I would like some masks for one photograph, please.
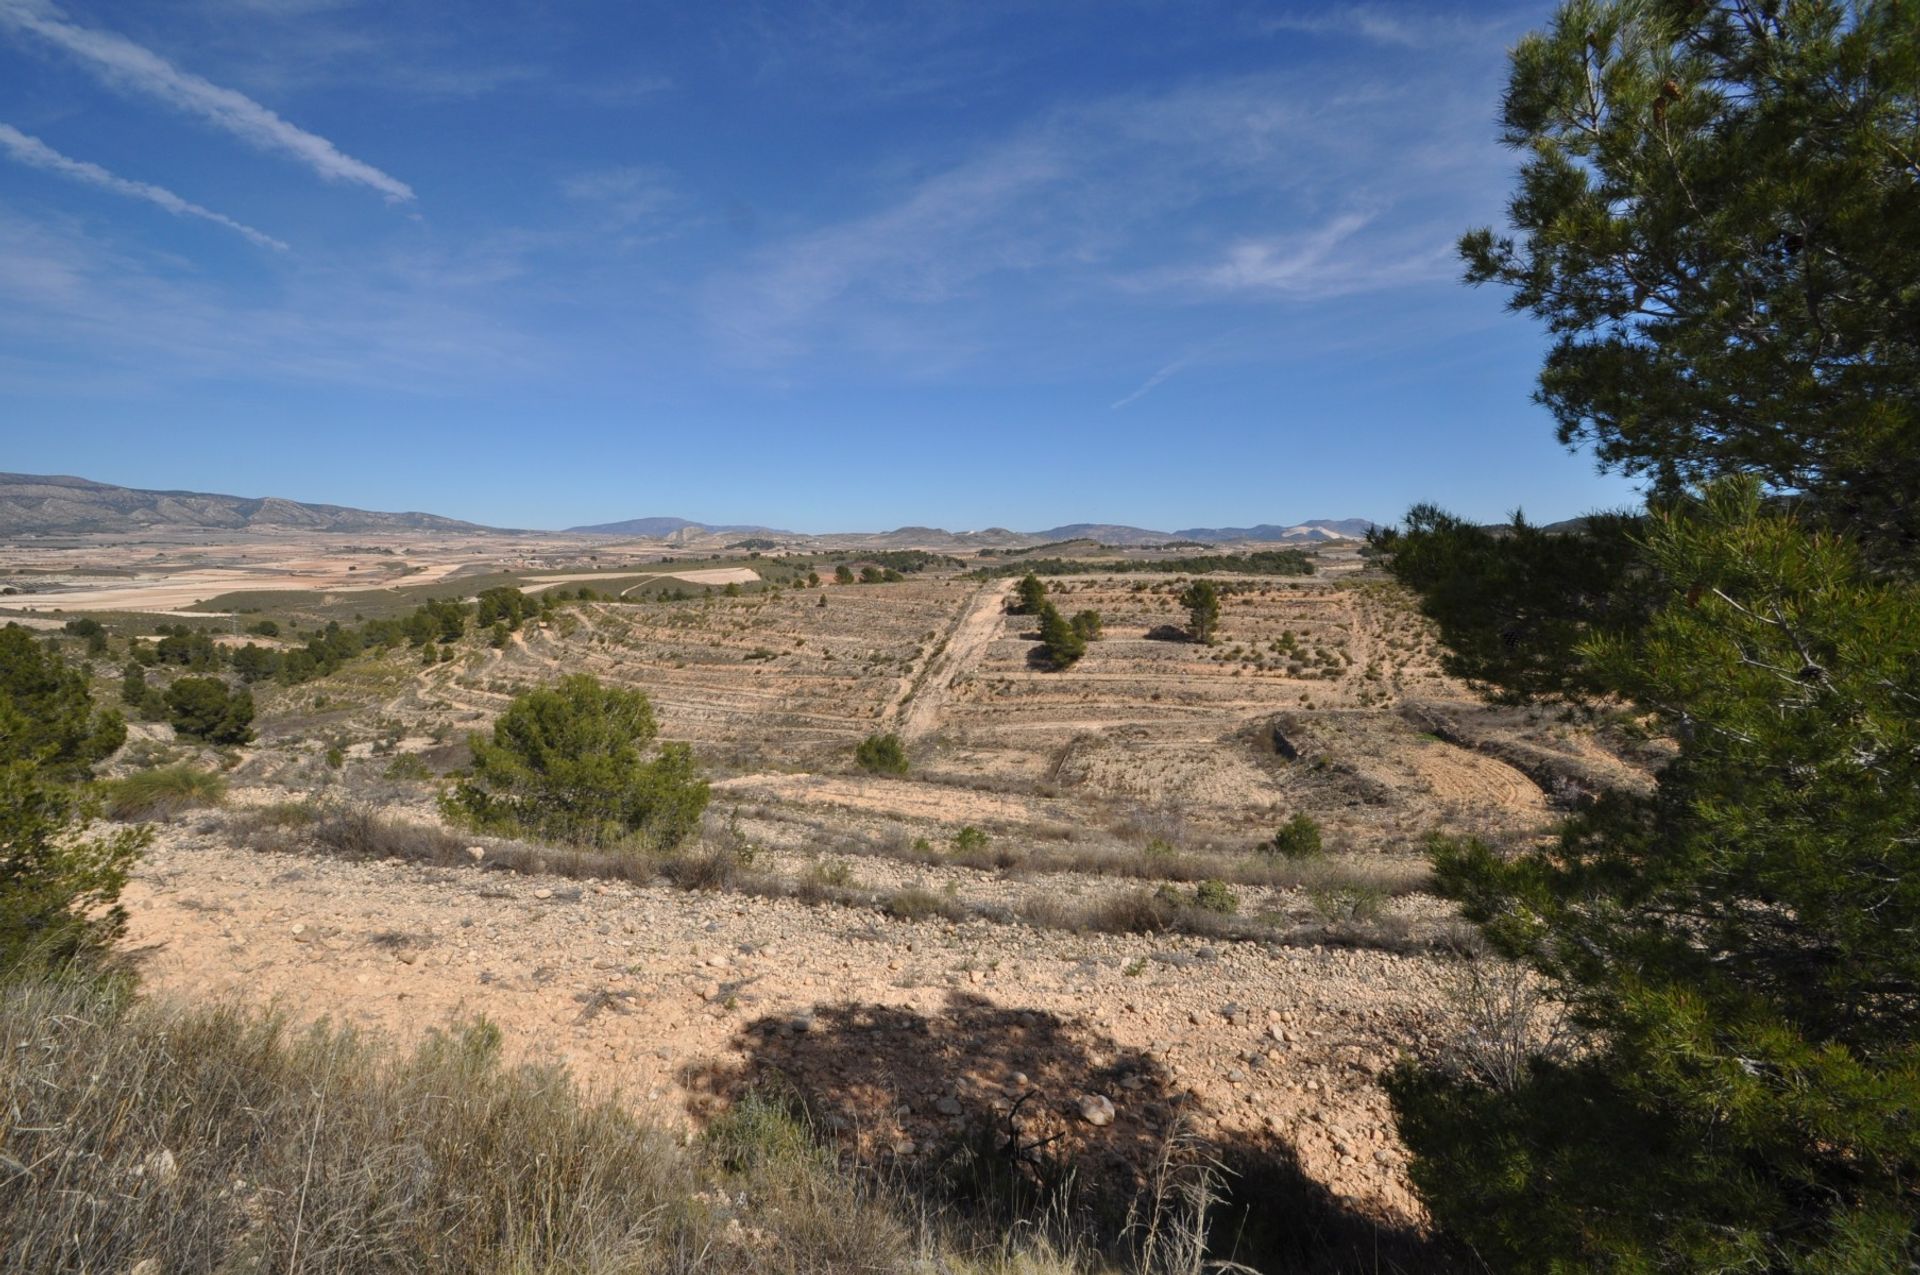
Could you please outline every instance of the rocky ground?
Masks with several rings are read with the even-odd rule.
[[[518,1057],[559,1062],[669,1119],[689,1123],[749,1085],[782,1084],[807,1097],[851,1152],[879,1163],[937,1158],[977,1130],[1015,1128],[1059,1165],[1106,1174],[1143,1172],[1167,1136],[1198,1132],[1231,1162],[1287,1163],[1356,1212],[1403,1223],[1417,1217],[1377,1074],[1402,1053],[1442,1034],[1449,967],[1432,958],[1177,938],[1069,934],[980,921],[898,921],[864,909],[491,871],[484,862],[454,870],[247,849],[194,821],[166,827],[127,893],[135,946],[150,990],[274,1003],[297,1019],[329,1018],[409,1038],[473,1014],[496,1021]]]

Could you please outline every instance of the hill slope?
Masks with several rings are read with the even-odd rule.
[[[476,532],[492,530],[472,523],[416,512],[388,513],[273,498],[249,498],[201,492],[131,489],[69,476],[46,476],[0,473],[0,536],[138,532],[164,530],[257,530],[280,529],[346,532],[410,530]]]

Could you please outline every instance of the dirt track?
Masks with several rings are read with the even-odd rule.
[[[937,730],[953,684],[962,674],[973,669],[1001,631],[1006,600],[1016,584],[1015,580],[987,582],[976,594],[947,637],[945,648],[929,668],[916,694],[899,716],[898,733],[909,742]]]

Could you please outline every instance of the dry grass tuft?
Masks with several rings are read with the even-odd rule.
[[[228,787],[226,778],[217,772],[182,764],[176,764],[138,772],[104,784],[106,815],[119,821],[141,821],[171,818],[191,809],[220,805],[224,801]]]

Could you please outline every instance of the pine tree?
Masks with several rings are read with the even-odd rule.
[[[1765,510],[1755,484],[1730,480],[1695,504],[1650,517],[1647,568],[1660,599],[1643,624],[1588,638],[1581,648],[1588,682],[1671,737],[1677,750],[1653,793],[1612,792],[1566,825],[1553,845],[1508,858],[1473,840],[1436,842],[1436,878],[1501,952],[1533,966],[1588,1044],[1572,1059],[1539,1057],[1510,1089],[1447,1070],[1402,1069],[1389,1084],[1419,1189],[1437,1218],[1500,1269],[1795,1270],[1893,1271],[1920,1259],[1920,1038],[1920,675],[1920,586],[1872,575],[1853,544]]]
[[[1193,640],[1210,646],[1216,639],[1221,606],[1218,590],[1210,580],[1194,580],[1180,595],[1179,602],[1189,613],[1188,633]]]
[[[1920,127],[1920,14],[1901,0],[1578,0],[1515,49],[1503,113],[1505,140],[1525,155],[1508,234],[1479,229],[1461,242],[1470,281],[1508,287],[1511,307],[1540,317],[1555,335],[1538,391],[1566,443],[1591,445],[1604,463],[1655,479],[1664,495],[1717,476],[1751,472],[1776,491],[1802,493],[1828,522],[1849,527],[1883,560],[1920,553],[1920,318]]]
[[[1051,601],[1042,603],[1040,611],[1040,634],[1043,647],[1051,664],[1056,670],[1067,668],[1084,656],[1087,641]]]
[[[1016,587],[1016,604],[1012,609],[1014,613],[1039,616],[1047,603],[1047,590],[1045,585],[1037,575],[1030,571],[1023,576]]]
[[[1505,856],[1468,839],[1435,841],[1436,879],[1500,952],[1526,963],[1581,1037],[1571,1054],[1535,1053],[1516,1072],[1405,1064],[1389,1084],[1417,1186],[1435,1218],[1498,1270],[1895,1271],[1920,1263],[1920,945],[1920,538],[1920,321],[1919,22],[1902,2],[1577,0],[1515,50],[1505,113],[1508,140],[1526,152],[1510,238],[1480,230],[1462,240],[1472,282],[1500,282],[1556,336],[1539,385],[1566,442],[1592,444],[1603,462],[1655,480],[1648,512],[1556,534],[1519,523],[1497,536],[1423,506],[1373,546],[1439,625],[1451,668],[1499,699],[1573,701],[1664,735],[1672,751],[1652,791],[1605,792],[1546,845]]]

